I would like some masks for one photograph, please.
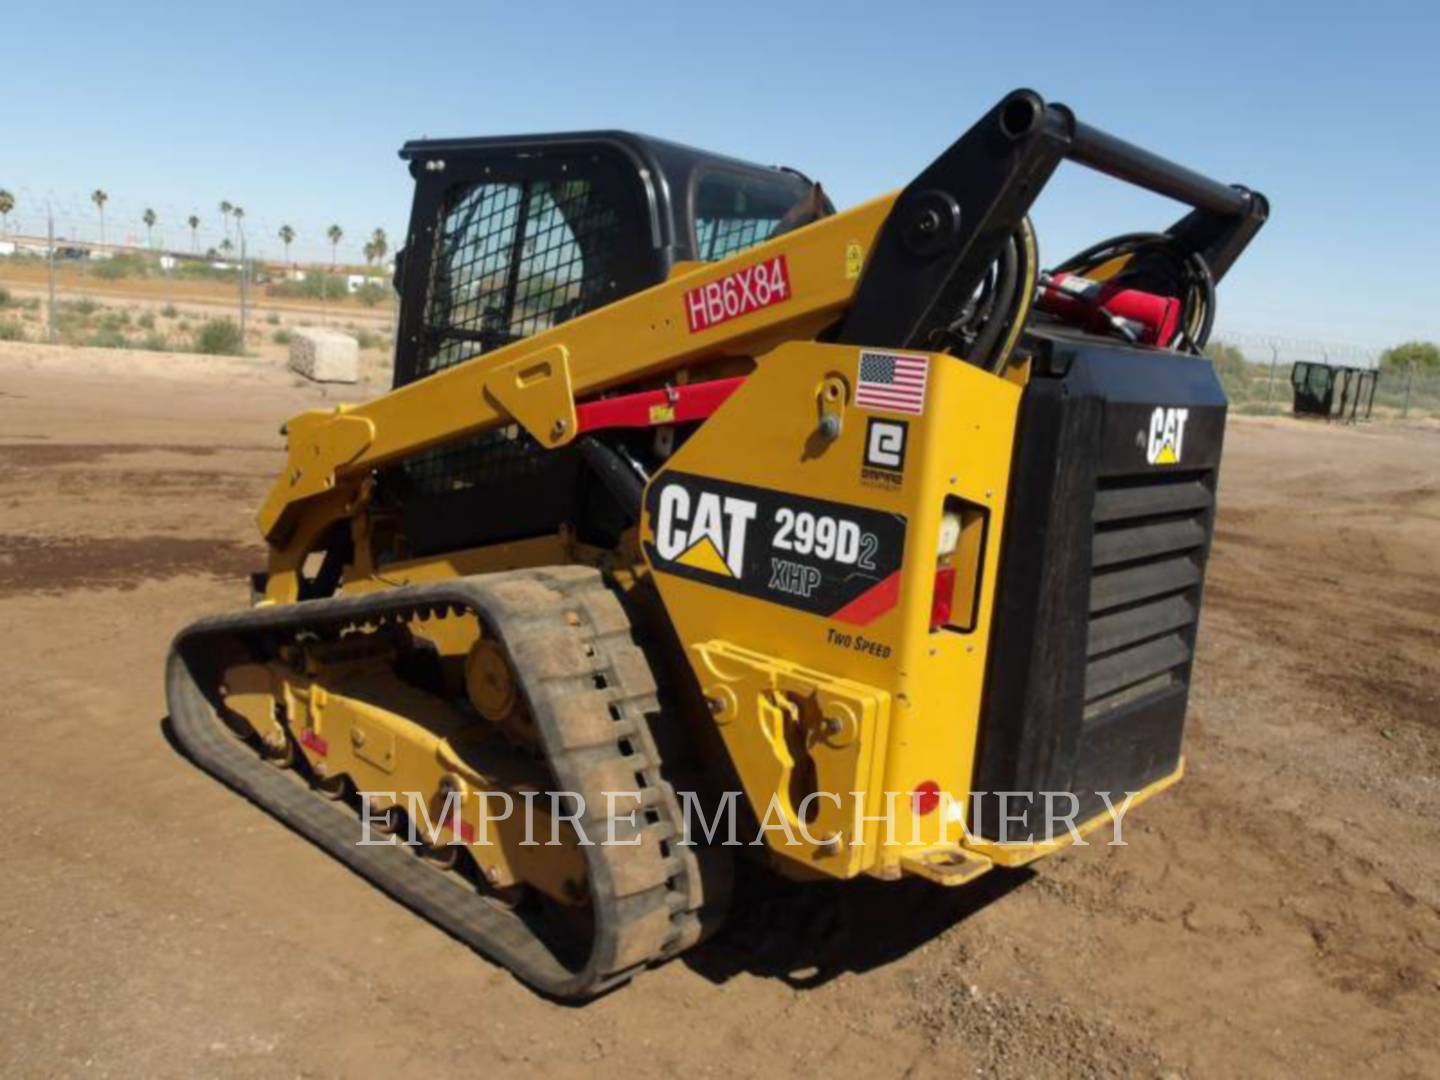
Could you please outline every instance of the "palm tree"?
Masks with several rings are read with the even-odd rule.
[[[279,230],[278,235],[281,240],[285,250],[285,260],[288,264],[290,260],[290,247],[296,235],[295,230],[286,223]]]
[[[326,231],[326,235],[332,245],[332,271],[335,267],[337,258],[337,253],[338,245],[344,236],[342,228],[337,224],[332,224]]]
[[[15,199],[12,193],[7,190],[0,189],[0,219],[3,219],[5,231],[8,231],[8,214],[13,211],[15,204]]]
[[[197,232],[200,221],[199,216],[192,213],[186,221],[192,233],[192,254],[198,250],[198,236]]]
[[[147,230],[147,248],[153,247],[153,228],[158,219],[155,211],[150,208],[146,208],[142,216],[142,220]]]
[[[219,249],[222,254],[228,256],[233,250],[234,245],[233,244],[229,237],[226,237],[220,242]]]
[[[388,250],[388,239],[383,229],[378,228],[374,230],[370,241],[364,246],[364,253],[367,263],[373,261],[382,262]]]
[[[242,207],[237,205],[232,208],[231,213],[235,220],[236,224],[237,233],[243,240],[243,223],[244,211]]]
[[[219,210],[222,215],[225,230],[225,234],[228,238],[229,232],[229,216],[233,209],[233,205],[227,200],[223,200],[219,205]]]
[[[100,230],[100,243],[103,247],[105,243],[104,214],[104,206],[110,196],[102,189],[96,189],[91,196],[91,201],[95,203],[99,212]]]

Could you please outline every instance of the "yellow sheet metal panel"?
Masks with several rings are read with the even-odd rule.
[[[648,488],[641,538],[668,611],[686,647],[715,642],[861,684],[888,702],[887,735],[875,758],[880,791],[867,789],[865,803],[893,791],[893,844],[881,827],[860,857],[835,864],[891,874],[907,846],[934,844],[941,835],[940,813],[913,814],[909,793],[928,780],[960,800],[969,792],[1020,387],[947,355],[893,354],[847,346],[790,342],[759,358],[755,373],[656,475]],[[932,629],[930,620],[946,498],[961,501],[986,517],[972,630]],[[749,742],[726,737],[740,772],[773,770],[772,762],[743,748]],[[736,725],[761,724],[760,702],[740,701]],[[843,387],[843,409],[826,392]],[[703,688],[708,672],[695,667]]]

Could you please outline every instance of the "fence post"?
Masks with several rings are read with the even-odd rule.
[[[56,307],[54,234],[53,211],[47,199],[47,247],[48,281],[47,339],[50,344],[56,344],[55,311]]]
[[[248,311],[248,266],[246,241],[242,231],[240,239],[240,254],[241,258],[240,275],[240,318],[241,350],[243,354],[246,338]]]

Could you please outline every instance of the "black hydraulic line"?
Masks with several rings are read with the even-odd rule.
[[[968,358],[971,362],[988,370],[994,367],[994,351],[1010,315],[1015,295],[1020,257],[1016,240],[1012,237],[1000,259],[989,314],[972,347]]]
[[[644,488],[643,481],[617,451],[593,436],[582,436],[576,443],[583,458],[611,494],[633,520],[638,521],[640,517]]]

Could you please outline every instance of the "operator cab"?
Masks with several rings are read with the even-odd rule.
[[[417,183],[406,245],[397,258],[396,285],[402,301],[394,380],[397,387],[536,333],[664,281],[679,264],[718,260],[835,211],[819,186],[792,169],[762,166],[627,132],[605,131],[554,135],[410,141],[401,150]]]

